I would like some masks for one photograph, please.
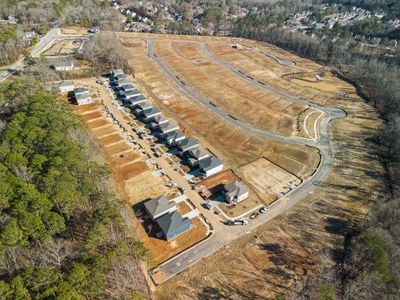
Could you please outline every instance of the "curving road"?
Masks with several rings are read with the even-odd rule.
[[[167,261],[154,271],[154,273],[162,272],[161,280],[157,279],[154,283],[159,284],[167,280],[171,277],[181,272],[204,257],[225,246],[231,241],[263,224],[281,214],[292,207],[305,196],[313,192],[316,187],[327,178],[331,170],[333,159],[333,153],[328,136],[328,126],[330,119],[346,117],[346,113],[340,109],[324,107],[310,100],[290,95],[267,84],[259,81],[236,69],[219,58],[210,53],[206,47],[204,41],[199,41],[202,50],[207,56],[243,79],[258,87],[265,89],[273,93],[297,103],[304,104],[322,112],[325,116],[319,124],[320,140],[284,136],[255,128],[248,124],[241,122],[230,116],[225,112],[211,103],[182,82],[153,52],[152,41],[158,39],[146,39],[147,43],[147,54],[165,73],[181,89],[192,98],[220,117],[229,122],[233,125],[257,135],[274,140],[294,144],[299,144],[312,147],[319,149],[321,158],[320,163],[316,171],[309,180],[305,181],[296,189],[292,191],[271,205],[271,209],[267,214],[263,215],[252,221],[246,226],[241,226],[233,228],[225,226],[222,230],[215,230],[213,235],[202,243],[189,249],[181,254]]]
[[[54,42],[58,40],[71,39],[79,39],[84,40],[89,38],[89,36],[79,35],[70,35],[62,34],[59,28],[53,28],[47,32],[31,50],[31,57],[37,57],[43,52],[49,48]],[[14,73],[18,70],[25,67],[24,57],[22,57],[16,61],[11,65],[9,66],[7,70],[0,72],[0,82],[5,80]]]

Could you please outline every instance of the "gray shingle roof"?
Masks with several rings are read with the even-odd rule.
[[[120,86],[120,87],[124,85],[130,85],[133,83],[127,78],[122,79],[118,80],[118,86]]]
[[[78,87],[74,89],[74,93],[77,94],[82,94],[89,93],[89,90],[86,88],[82,87]]]
[[[159,124],[160,123],[167,121],[168,121],[168,117],[167,119],[163,114],[159,114],[161,115],[156,116],[153,118],[155,122]]]
[[[200,145],[198,148],[190,150],[189,153],[190,156],[196,159],[198,159],[205,156],[208,156],[208,154]]]
[[[192,147],[197,146],[199,145],[198,141],[191,137],[188,137],[179,142],[179,145],[178,145],[181,150],[190,149]]]
[[[145,101],[147,102],[144,102],[137,104],[137,107],[142,110],[146,110],[152,108],[152,106],[149,102]]]
[[[176,206],[176,203],[171,201],[171,203],[164,195],[159,197],[158,197],[151,200],[147,201],[144,205],[146,209],[151,215],[153,217],[172,208],[172,207]]]
[[[179,130],[174,130],[176,131],[171,131],[173,132],[166,133],[165,138],[169,139],[171,138],[175,140],[178,138],[183,137],[184,137],[184,134]]]
[[[168,234],[172,233],[189,224],[193,224],[191,220],[187,218],[182,218],[178,211],[174,211],[174,212],[166,214],[156,219],[156,221],[159,226],[165,235],[168,236]]]
[[[123,86],[120,88],[124,91],[132,90],[136,90],[136,89],[133,84],[129,83],[129,84]]]
[[[170,130],[175,129],[175,130],[179,128],[178,124],[177,124],[173,122],[167,122],[169,123],[164,123],[159,125],[161,131],[163,132],[170,131]]]
[[[158,114],[162,112],[157,108],[153,108],[155,107],[151,108],[147,110],[143,111],[143,113],[145,117],[146,118],[154,116],[156,114]]]
[[[114,76],[120,74],[124,74],[124,73],[122,69],[116,69],[112,71],[111,72]]]
[[[235,180],[225,185],[224,188],[225,193],[229,195],[230,197],[235,198],[233,197],[238,197],[248,192],[248,190],[247,186],[243,184],[243,183],[237,180]]]
[[[129,78],[128,75],[124,74],[117,74],[119,75],[115,75],[114,78],[119,81],[125,79]]]
[[[140,102],[144,100],[146,100],[146,98],[142,95],[141,94],[136,96],[131,97],[129,101],[133,104]]]
[[[210,170],[221,165],[222,165],[222,163],[217,157],[213,156],[209,157],[208,157],[199,161],[199,165],[202,170],[205,171]]]
[[[128,90],[122,91],[122,94],[126,97],[132,97],[136,95],[138,95],[141,93],[138,90],[134,89],[130,90]]]

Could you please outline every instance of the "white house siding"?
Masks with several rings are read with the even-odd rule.
[[[237,202],[240,202],[248,198],[249,194],[249,192],[247,192],[239,196]]]
[[[72,86],[60,86],[59,89],[60,92],[63,93],[69,92],[74,90],[74,85],[70,85]]]
[[[219,165],[221,166],[218,166],[205,172],[205,176],[208,177],[209,177],[223,170],[223,165]]]
[[[88,104],[92,102],[91,98],[89,97],[87,98],[77,100],[77,104],[80,105]]]

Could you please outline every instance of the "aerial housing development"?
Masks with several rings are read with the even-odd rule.
[[[100,1],[0,1],[0,242],[0,299],[181,299],[396,299],[400,290],[398,220],[399,177],[400,53],[400,3],[391,0],[371,1],[326,0],[320,1],[136,1],[108,0]]]

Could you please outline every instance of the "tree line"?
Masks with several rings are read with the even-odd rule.
[[[87,140],[78,118],[69,108],[67,104],[57,100],[54,94],[42,89],[36,80],[27,78],[0,85],[0,112],[2,121],[0,125],[0,291],[0,299],[83,299],[116,298],[128,295],[121,293],[130,293],[136,295],[144,295],[145,285],[136,260],[146,258],[148,254],[142,243],[134,239],[127,228],[123,214],[125,207],[109,192],[109,171],[107,167],[91,159],[91,151],[78,140]],[[115,280],[123,287],[120,291],[115,291]]]

